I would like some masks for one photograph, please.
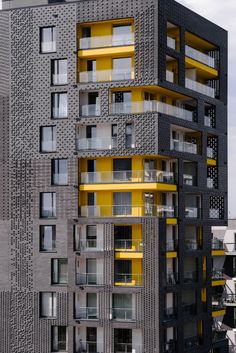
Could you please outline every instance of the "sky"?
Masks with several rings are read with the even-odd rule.
[[[234,104],[236,104],[236,69],[234,69],[236,61],[236,0],[175,0],[184,5],[215,23],[226,29],[229,34],[229,110],[229,132],[228,136],[229,144],[228,143],[229,151],[229,156],[228,160],[229,164],[229,218],[236,218],[236,121],[234,108]],[[1,0],[0,1],[0,10],[1,8]]]
[[[228,111],[229,115],[228,117],[229,131],[228,136],[229,144],[228,142],[229,154],[228,160],[229,166],[229,193],[228,191],[229,199],[229,218],[236,218],[236,122],[234,105],[236,104],[236,72],[235,68],[236,58],[236,0],[175,0],[178,2],[203,16],[227,30],[229,37],[229,72],[228,76],[229,80],[229,107]]]

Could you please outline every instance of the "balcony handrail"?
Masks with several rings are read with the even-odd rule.
[[[96,345],[96,353],[102,353],[104,352],[103,347],[104,346],[102,342],[92,341],[85,341],[79,340],[79,346],[77,350],[76,348],[76,353],[79,353],[84,352],[82,353],[87,353],[91,352],[90,348],[93,347],[93,350]]]
[[[166,243],[166,251],[175,251],[177,249],[178,245],[178,241],[177,239],[175,240],[167,240]]]
[[[119,250],[136,251],[143,251],[143,240],[141,239],[132,239],[128,240],[124,239],[115,239],[114,244],[115,249],[118,250],[119,248]]]
[[[117,35],[101,36],[97,36],[84,38],[80,38],[80,49],[102,48],[107,47],[133,45],[134,43],[134,33],[126,33],[128,34]]]
[[[84,71],[80,72],[79,76],[79,80],[81,83],[94,82],[118,81],[123,80],[129,80],[134,79],[134,69],[132,68],[129,68],[125,69],[120,69],[104,70],[88,71]]]
[[[80,150],[90,150],[95,149],[101,150],[112,149],[117,147],[117,138],[109,137],[99,137],[95,138],[78,138],[77,141],[77,149]]]
[[[201,214],[201,209],[200,207],[196,207],[186,206],[185,209],[185,217],[188,218],[200,218]]]
[[[185,239],[185,248],[188,250],[197,250],[198,248],[198,241],[194,239]]]
[[[186,88],[196,91],[205,95],[209,96],[213,98],[215,98],[215,89],[205,84],[203,84],[197,81],[191,80],[193,79],[185,78],[185,84]]]
[[[205,64],[210,67],[215,68],[216,68],[216,62],[215,58],[202,52],[188,45],[185,45],[185,52],[186,56],[187,56],[204,64]]]
[[[117,283],[121,283],[128,284],[136,286],[141,286],[143,283],[143,274],[129,273],[115,273],[114,278],[115,285]]]
[[[104,183],[121,183],[128,182],[128,183],[132,182],[136,183],[141,182],[152,182],[169,183],[174,184],[176,181],[177,174],[172,172],[157,170],[128,170],[124,171],[114,171],[92,172],[83,172],[80,174],[81,184]]]
[[[174,218],[178,217],[178,210],[177,206],[159,205],[151,205],[148,204],[144,205],[110,205],[80,206],[80,216],[83,217],[134,217],[153,216],[161,218]]]
[[[134,102],[130,101],[128,102],[110,103],[110,114],[138,114],[142,113],[155,112],[164,114],[176,117],[185,120],[189,121],[193,121],[194,117],[194,112],[186,109],[169,104],[155,100],[149,101],[138,101]]]
[[[97,104],[84,104],[80,105],[80,116],[84,117],[91,116],[100,116],[100,103],[95,103]]]
[[[78,242],[77,250],[88,252],[91,251],[104,251],[103,242],[97,240],[99,239],[80,239]]]
[[[98,307],[78,307],[80,308],[76,308],[76,319],[98,319]]]
[[[76,284],[79,285],[103,285],[104,280],[103,275],[102,273],[76,273]]]
[[[110,309],[111,313],[111,315],[112,319],[116,320],[125,321],[131,321],[135,320],[135,309],[131,308],[114,308],[114,307]]]
[[[137,353],[141,353],[143,348],[142,349],[142,345],[138,345],[131,343],[122,343],[114,342],[114,353],[130,353],[128,352]]]
[[[198,145],[194,143],[185,141],[181,141],[176,139],[171,139],[171,149],[174,150],[179,151],[177,152],[182,152],[196,154],[198,153]]]
[[[224,278],[224,269],[220,268],[222,269],[212,269],[212,278],[215,279],[220,279]]]

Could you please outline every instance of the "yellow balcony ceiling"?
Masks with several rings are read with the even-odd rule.
[[[119,56],[123,57],[125,55],[130,55],[134,54],[134,45],[127,45],[127,46],[107,47],[106,48],[90,49],[79,50],[78,52],[78,56],[80,59],[87,58],[91,58],[109,56],[114,56],[119,57]]]
[[[110,184],[84,184],[80,185],[80,191],[106,191],[110,190],[113,191],[130,190],[128,191],[137,190],[143,190],[147,191],[151,190],[156,191],[162,191],[173,192],[177,191],[177,186],[173,184],[157,183],[114,183]]]

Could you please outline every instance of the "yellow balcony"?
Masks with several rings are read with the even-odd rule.
[[[120,259],[118,260],[127,259],[142,259],[143,257],[143,241],[138,239],[128,240],[121,239],[119,240],[115,239],[115,259]]]
[[[142,286],[143,284],[143,276],[142,274],[120,273],[116,273],[115,276],[115,286],[122,286],[129,287]]]
[[[147,217],[152,216],[161,218],[165,218],[169,219],[172,218],[176,219],[178,211],[177,208],[178,207],[163,205],[111,205],[89,206],[80,206],[80,216],[83,217]]]

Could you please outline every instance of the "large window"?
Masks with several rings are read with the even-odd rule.
[[[133,148],[134,146],[134,142],[133,144],[134,139],[133,132],[133,124],[131,123],[127,123],[126,126],[126,141],[125,139],[126,148]]]
[[[122,80],[131,79],[132,77],[132,59],[131,57],[129,58],[117,58],[113,59],[113,80]]]
[[[113,317],[114,319],[123,320],[129,320],[133,319],[132,299],[132,294],[113,294]]]
[[[113,214],[116,215],[131,215],[132,213],[132,193],[130,192],[114,192],[113,195]]]
[[[55,284],[67,284],[68,282],[68,260],[66,259],[52,259],[52,283]]]
[[[68,350],[68,342],[67,331],[67,327],[65,326],[52,326],[52,352],[67,352]]]
[[[42,192],[44,193],[40,193],[40,217],[43,218],[52,218],[56,217],[56,193],[52,192]]]
[[[132,30],[132,26],[131,24],[128,24],[124,25],[114,25],[113,28],[113,38],[112,43],[114,46],[127,45],[132,44],[133,42]]]
[[[56,312],[57,302],[56,293],[54,292],[41,292],[40,295],[40,315],[41,317],[50,318],[55,318],[56,316]]]
[[[60,119],[67,118],[68,114],[68,108],[67,93],[53,93],[52,96],[52,118],[55,119]]]
[[[56,127],[54,126],[44,126],[40,128],[40,151],[43,152],[56,152]]]
[[[52,26],[53,27],[46,27],[40,28],[40,49],[41,53],[47,53],[56,52],[56,28]]]
[[[52,60],[52,85],[63,85],[67,84],[67,59],[54,59],[56,60]]]
[[[51,161],[52,165],[52,185],[67,185],[68,183],[68,163],[67,159],[54,159]]]
[[[56,230],[56,226],[54,225],[41,225],[40,228],[40,251],[48,252],[53,251],[55,251]]]

